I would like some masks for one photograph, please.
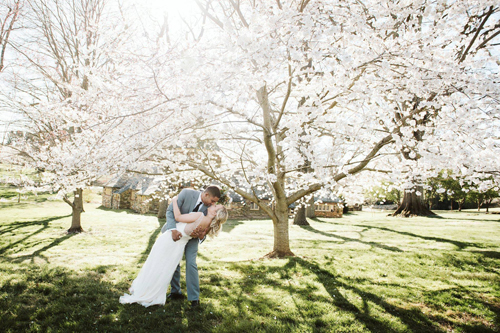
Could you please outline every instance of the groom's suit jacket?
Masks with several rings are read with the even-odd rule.
[[[200,196],[201,192],[196,190],[188,189],[183,189],[178,196],[177,201],[181,214],[186,214],[192,212]],[[167,209],[166,216],[166,222],[161,231],[163,233],[169,230],[176,228],[176,221],[174,215],[172,202]],[[207,207],[203,204],[199,207],[198,211],[206,214]]]

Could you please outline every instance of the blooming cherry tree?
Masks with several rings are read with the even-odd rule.
[[[271,1],[197,0],[199,20],[184,20],[190,24],[167,32],[166,24],[148,29],[129,29],[132,20],[94,20],[74,34],[83,55],[74,59],[70,53],[57,63],[30,61],[51,89],[38,85],[28,90],[50,97],[26,104],[23,110],[30,110],[23,119],[33,119],[31,133],[51,133],[27,154],[43,169],[52,169],[61,183],[78,185],[106,170],[137,170],[146,164],[162,168],[164,172],[202,174],[220,182],[247,200],[255,203],[272,219],[274,227],[274,246],[268,257],[281,257],[293,254],[289,245],[288,209],[292,203],[308,203],[317,191],[340,194],[355,201],[359,188],[383,179],[392,183],[397,181],[410,187],[445,168],[466,177],[486,178],[482,174],[499,171],[499,130],[498,6],[491,0],[478,0],[473,3],[441,1]],[[29,59],[46,58],[30,56],[33,49],[24,51],[19,44],[17,49]],[[50,137],[57,131],[63,131],[66,139]],[[27,72],[17,74],[27,80]]]
[[[81,232],[80,215],[83,210],[82,188],[101,175],[107,173],[111,165],[115,165],[124,153],[119,147],[124,136],[124,129],[118,129],[118,124],[124,128],[131,126],[130,113],[136,115],[141,113],[141,108],[150,108],[134,89],[141,89],[141,84],[129,74],[138,66],[130,66],[140,55],[131,55],[126,52],[131,42],[133,33],[115,14],[119,8],[117,4],[99,0],[84,0],[80,1],[52,0],[48,1],[26,0],[21,13],[25,25],[15,38],[10,40],[10,44],[17,57],[11,63],[8,71],[3,72],[3,87],[0,99],[3,109],[14,113],[12,132],[5,151],[11,152],[3,155],[10,163],[27,166],[44,173],[42,186],[56,191],[73,209],[73,220],[70,232]],[[66,195],[74,191],[74,201],[70,200]],[[136,102],[140,107],[129,107]]]
[[[314,1],[232,1],[198,2],[201,12],[207,19],[203,38],[183,53],[178,63],[183,79],[176,88],[183,91],[184,106],[177,116],[202,126],[178,138],[187,146],[194,147],[194,142],[205,142],[196,155],[173,151],[155,156],[159,163],[190,166],[221,182],[246,199],[255,203],[273,219],[275,240],[270,257],[290,255],[288,228],[288,206],[295,202],[308,199],[317,191],[327,189],[347,194],[352,186],[376,178],[407,180],[411,184],[447,167],[465,174],[498,170],[499,91],[498,76],[498,51],[493,39],[498,35],[498,9],[492,1],[479,1],[472,6],[464,2],[392,1]],[[159,71],[159,80],[167,81],[170,73]],[[272,198],[272,206],[260,199],[264,196]]]

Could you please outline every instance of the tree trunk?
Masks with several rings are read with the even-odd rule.
[[[450,210],[453,211],[453,199],[451,199],[450,202],[451,202],[450,206]]]
[[[66,231],[69,233],[78,233],[83,232],[81,225],[81,213],[84,212],[83,205],[83,191],[81,188],[77,188],[74,192],[74,199],[72,204],[65,196],[64,201],[67,202],[72,208],[72,222],[71,227]]]
[[[291,256],[295,256],[290,249],[289,244],[289,235],[288,214],[287,210],[282,209],[278,211],[278,208],[275,213],[277,220],[273,219],[274,229],[274,246],[273,251],[269,253],[264,256],[266,258],[282,258]]]
[[[403,197],[403,201],[397,209],[391,216],[397,217],[396,216],[402,217],[425,216],[431,216],[436,215],[428,209],[419,196],[417,196],[416,192],[405,192]]]
[[[461,212],[462,210],[463,205],[465,200],[459,200],[458,203],[458,211]]]
[[[490,199],[485,201],[486,209],[486,213],[490,212],[489,211],[489,206],[491,203],[493,199]]]
[[[308,203],[308,207],[306,208],[306,212],[305,214],[307,218],[314,218],[316,217],[315,212],[314,197],[311,197],[311,198]]]
[[[301,225],[306,226],[310,225],[307,220],[306,215],[306,207],[302,206],[299,208],[298,209],[296,215],[295,213],[293,224],[296,225]]]
[[[159,204],[158,215],[157,213],[157,218],[166,218],[166,211],[168,207],[168,201],[166,200],[161,200]]]
[[[482,204],[482,200],[477,200],[477,211],[480,212],[480,209]]]

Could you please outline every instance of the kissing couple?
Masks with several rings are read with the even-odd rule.
[[[171,286],[171,291],[168,297],[174,299],[179,299],[183,298],[180,286],[180,262],[184,252],[186,260],[186,275],[187,295],[192,307],[199,307],[199,280],[196,259],[199,244],[203,242],[207,235],[213,237],[217,236],[228,217],[227,209],[222,205],[215,205],[221,197],[220,189],[216,186],[209,186],[202,192],[189,189],[183,189],[178,196],[174,197],[167,210],[167,221],[162,229],[162,233],[155,242],[147,259],[129,290],[130,294],[125,294],[120,297],[120,303],[124,304],[131,303],[137,303],[147,307],[153,305],[165,305],[169,281]]]

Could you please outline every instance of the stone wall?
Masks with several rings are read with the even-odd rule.
[[[102,197],[102,206],[108,208],[112,208],[112,193],[113,189],[110,187],[105,187],[103,188]]]
[[[111,208],[114,209],[120,209],[120,194],[113,194],[112,197],[111,204]]]
[[[342,204],[334,203],[326,203],[319,205],[315,205],[315,213],[316,217],[340,218],[343,216],[343,209]],[[317,207],[320,206],[322,207]]]
[[[139,195],[134,193],[131,196],[131,209],[141,214],[151,213],[155,213],[158,212],[159,206],[159,201],[158,199],[154,199],[150,196]]]
[[[270,218],[264,211],[254,205],[252,205],[249,203],[243,204],[243,202],[232,202],[228,208],[229,218],[232,219],[239,218],[256,219],[254,218],[261,219]]]
[[[262,210],[260,208],[256,209],[257,208],[255,204],[248,203],[244,204],[239,202],[232,202],[228,210],[230,219],[238,218],[259,219],[266,219],[270,217]],[[315,207],[315,215],[318,217],[341,218],[343,215],[343,209],[342,204],[336,203],[326,203],[321,205],[321,210],[319,210],[320,207]]]
[[[107,208],[118,209],[131,209],[138,213],[142,214],[149,213],[156,213],[159,208],[159,199],[152,199],[151,196],[138,195],[136,192],[138,191],[128,190],[119,194],[113,194],[113,191],[117,188],[105,187],[104,186],[102,194],[102,206]]]
[[[130,209],[131,207],[131,200],[132,190],[126,190],[120,194],[120,199],[119,208],[122,209]]]

